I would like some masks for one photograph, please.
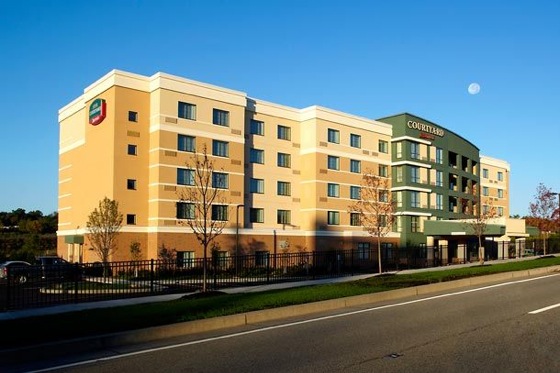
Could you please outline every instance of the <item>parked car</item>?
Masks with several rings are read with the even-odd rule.
[[[37,276],[43,279],[57,279],[73,281],[80,280],[82,279],[84,267],[81,264],[69,262],[62,258],[55,256],[38,256],[34,264],[38,267],[39,275]]]
[[[0,264],[0,282],[8,282],[8,274],[15,283],[23,284],[29,281],[30,277],[31,269],[31,264],[25,261],[12,261],[7,261]]]

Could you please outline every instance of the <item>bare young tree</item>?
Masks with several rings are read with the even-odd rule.
[[[557,207],[556,198],[557,194],[552,192],[552,190],[548,188],[542,183],[537,186],[537,191],[534,197],[535,198],[534,202],[530,204],[529,208],[530,212],[530,219],[526,219],[528,223],[537,227],[542,235],[543,239],[543,252],[546,256],[546,237],[547,233],[555,228],[555,224],[553,217]]]
[[[486,230],[490,220],[497,217],[497,212],[495,207],[491,202],[489,205],[483,206],[480,205],[480,198],[479,201],[479,210],[474,219],[468,219],[466,224],[470,227],[478,239],[478,257],[480,265],[484,265],[484,255],[485,257],[483,241]]]
[[[119,211],[119,205],[117,201],[105,197],[99,203],[98,208],[95,208],[88,216],[87,228],[89,232],[89,237],[93,251],[97,254],[101,261],[106,264],[117,249],[116,243],[116,239],[122,226],[123,216]]]
[[[177,208],[177,218],[192,229],[197,239],[203,248],[203,292],[207,291],[208,263],[208,250],[212,247],[215,240],[222,232],[227,222],[228,214],[228,205],[225,198],[224,191],[228,184],[227,175],[220,170],[215,170],[214,160],[209,158],[206,145],[204,145],[201,154],[195,153],[192,157],[191,161],[186,164],[188,171],[185,182],[187,186],[178,191],[179,201]]]
[[[362,176],[359,199],[349,207],[349,213],[359,213],[360,222],[370,235],[377,238],[377,249],[379,273],[382,274],[381,238],[385,236],[392,231],[392,227],[395,219],[395,208],[389,186],[389,179],[374,174],[371,170],[367,170]]]

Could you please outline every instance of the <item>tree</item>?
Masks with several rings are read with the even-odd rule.
[[[553,219],[557,204],[556,201],[556,193],[554,193],[541,182],[537,187],[537,191],[534,197],[535,201],[529,205],[530,215],[530,219],[528,219],[528,223],[537,227],[543,236],[543,245],[544,255],[546,255],[546,237],[547,233],[555,228],[555,223]]]
[[[381,238],[391,232],[395,217],[394,213],[395,209],[389,185],[389,179],[379,176],[368,170],[362,176],[359,199],[349,207],[349,212],[359,214],[360,222],[370,235],[377,238],[377,249],[379,273],[382,274]]]
[[[479,209],[478,213],[475,218],[467,220],[467,224],[472,230],[478,239],[478,257],[480,265],[484,265],[484,255],[485,257],[484,249],[483,240],[489,221],[494,218],[497,217],[497,213],[496,209],[490,201],[490,204],[482,207],[479,198]]]
[[[107,268],[106,264],[117,249],[116,243],[116,239],[122,226],[123,216],[119,211],[119,205],[117,201],[105,197],[99,203],[98,208],[95,208],[88,216],[87,228],[90,234],[89,239],[93,250],[104,264],[104,268]]]
[[[179,201],[177,205],[177,218],[191,228],[203,249],[203,292],[207,291],[208,252],[216,238],[221,234],[227,222],[228,206],[223,192],[227,184],[227,174],[215,170],[214,160],[208,157],[206,145],[203,145],[202,154],[196,153],[192,156],[191,161],[186,163],[188,169],[184,181],[187,186],[178,191]]]

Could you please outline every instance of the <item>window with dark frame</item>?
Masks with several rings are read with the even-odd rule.
[[[211,216],[212,220],[219,221],[227,221],[228,219],[228,206],[226,205],[212,205],[212,212]]]
[[[127,149],[127,154],[130,155],[137,155],[137,145],[132,144],[128,144]]]
[[[134,111],[128,111],[128,120],[131,122],[137,122],[138,120],[138,113]]]
[[[227,111],[222,110],[214,108],[213,111],[213,124],[228,127],[229,125],[229,112]]]
[[[195,217],[195,206],[193,203],[183,202],[178,202],[176,205],[176,215],[177,219],[194,219]]]
[[[254,135],[257,135],[264,136],[264,122],[253,119],[251,119],[250,122],[250,133]]]
[[[127,179],[127,189],[130,190],[136,190],[136,180],[134,179]]]
[[[194,152],[195,152],[196,148],[196,142],[195,137],[186,135],[183,135],[179,134],[178,137],[178,143],[177,148],[179,151]]]
[[[136,215],[134,214],[127,214],[126,217],[126,224],[129,225],[136,225]]]
[[[184,102],[183,102],[178,101],[178,117],[184,119],[192,120],[196,120],[196,105]]]

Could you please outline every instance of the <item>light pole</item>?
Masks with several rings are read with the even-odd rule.
[[[237,259],[239,247],[239,208],[245,206],[242,204],[238,204],[236,207],[236,244],[235,249],[236,261],[237,263]],[[237,269],[237,264],[236,267]]]

